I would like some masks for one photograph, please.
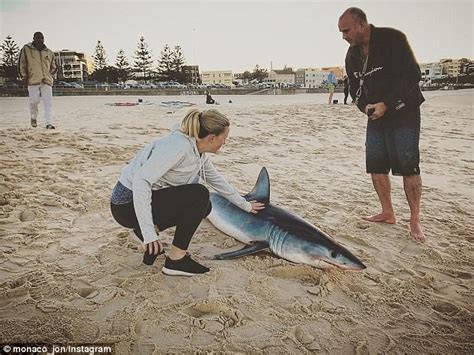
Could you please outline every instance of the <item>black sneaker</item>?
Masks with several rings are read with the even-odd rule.
[[[54,128],[56,127],[51,124],[47,124],[46,127],[46,129],[56,129]]]
[[[31,118],[31,126],[35,128],[36,126],[37,128],[37,122],[36,118]]]
[[[190,276],[202,274],[209,272],[210,269],[200,264],[193,260],[189,254],[187,253],[182,259],[178,260],[173,260],[168,257],[166,257],[165,263],[163,269],[162,267],[162,272],[167,275],[174,276]]]

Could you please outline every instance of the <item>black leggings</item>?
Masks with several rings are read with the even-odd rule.
[[[190,242],[197,228],[203,219],[210,213],[212,208],[209,196],[209,192],[207,188],[200,184],[189,184],[175,187],[164,188],[156,191],[152,191],[152,207],[153,223],[162,231],[172,226],[176,226],[175,236],[172,244],[177,247],[183,250],[187,250]],[[128,228],[132,228],[137,236],[143,241],[143,238],[134,209],[133,201],[126,204],[116,205],[111,203],[111,209],[114,219],[121,225]]]

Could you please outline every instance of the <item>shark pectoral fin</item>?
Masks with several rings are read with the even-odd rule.
[[[268,248],[269,247],[268,243],[264,242],[255,242],[250,245],[243,248],[235,251],[218,254],[214,256],[214,259],[219,260],[233,259],[236,258],[247,255],[250,255],[260,251]]]

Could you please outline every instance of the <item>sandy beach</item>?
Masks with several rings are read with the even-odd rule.
[[[422,106],[421,167],[423,182],[422,221],[428,242],[419,245],[409,237],[409,212],[400,177],[392,178],[392,198],[399,222],[395,225],[373,224],[361,218],[379,211],[379,204],[369,176],[365,172],[364,146],[366,118],[352,105],[326,105],[326,94],[213,97],[222,104],[215,107],[229,116],[232,128],[226,146],[212,159],[215,165],[242,194],[251,190],[262,166],[268,169],[272,185],[272,202],[295,212],[323,230],[358,256],[369,267],[361,272],[324,271],[288,262],[265,252],[231,261],[209,260],[216,253],[238,249],[242,245],[216,229],[205,219],[191,243],[190,253],[212,269],[210,273],[196,278],[169,277],[162,274],[163,255],[150,267],[142,264],[143,249],[113,219],[109,210],[110,193],[124,164],[146,143],[166,133],[189,109],[160,107],[160,101],[179,100],[194,102],[199,109],[205,109],[204,96],[144,97],[151,105],[117,107],[105,105],[116,102],[136,102],[138,97],[103,96],[89,97],[53,97],[54,132],[45,130],[42,104],[37,129],[29,127],[28,98],[0,98],[0,343],[38,342],[51,344],[114,343],[115,354],[213,353],[420,354],[472,354],[474,350],[474,246],[473,207],[474,132],[473,117],[474,90],[424,93],[427,100]],[[160,234],[167,248],[172,243],[173,229]],[[333,97],[342,101],[341,93]]]

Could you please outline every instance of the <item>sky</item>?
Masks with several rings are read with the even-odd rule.
[[[281,0],[261,1],[204,1],[98,0],[0,0],[0,42],[10,35],[20,47],[31,40],[35,31],[42,31],[45,37],[45,43],[51,50],[68,49],[93,55],[98,39],[103,43],[110,66],[114,64],[118,50],[122,48],[131,63],[140,37],[144,36],[154,59],[158,59],[164,46],[181,46],[186,60],[186,64],[197,64],[202,70],[231,70],[235,73],[254,69],[256,65],[267,69],[298,68],[343,66],[348,45],[342,38],[337,26],[338,18],[345,9],[355,5],[365,11],[369,22],[376,26],[397,28],[405,33],[420,63],[436,62],[443,58],[474,58],[473,0],[439,0],[425,1],[409,0],[389,1],[385,0],[371,1],[285,1]]]

